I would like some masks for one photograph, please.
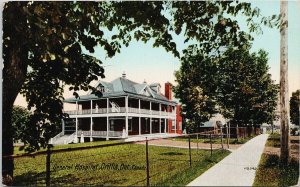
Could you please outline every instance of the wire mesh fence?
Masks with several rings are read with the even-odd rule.
[[[55,147],[51,148],[44,154],[37,155],[33,157],[27,156],[15,158],[15,172],[14,184],[24,186],[54,186],[77,185],[83,185],[134,186],[171,185],[183,175],[192,171],[194,167],[204,168],[216,162],[218,158],[228,153],[223,149],[227,149],[230,142],[228,139],[229,133],[224,133],[221,129],[217,130],[185,135],[163,136],[159,138],[150,137],[137,141],[106,144],[99,146],[84,148],[55,149]]]

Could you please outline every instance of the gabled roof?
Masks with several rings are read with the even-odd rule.
[[[100,89],[101,86],[103,91],[104,90],[102,98],[116,97],[121,96],[126,96],[130,95],[130,96],[144,99],[153,101],[158,100],[162,101],[166,103],[175,103],[173,104],[177,103],[173,101],[169,101],[165,96],[160,93],[157,93],[157,89],[156,91],[153,86],[160,85],[156,83],[151,85],[151,87],[144,82],[145,83],[137,83],[123,77],[120,77],[110,82],[106,82],[101,80],[94,86],[99,89]],[[75,97],[66,99],[65,102],[73,103],[74,102],[84,100],[98,99],[98,97],[90,92],[88,94],[80,96],[80,98],[76,99]],[[150,94],[143,94],[144,90]]]

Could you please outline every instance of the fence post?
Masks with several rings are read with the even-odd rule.
[[[150,181],[149,170],[149,165],[148,150],[148,140],[146,136],[146,166],[147,180],[147,187],[151,186],[150,185]]]
[[[198,140],[199,142],[198,137],[198,133],[197,136],[197,155],[198,153]]]
[[[229,150],[229,137],[228,124],[227,123],[226,128],[227,142],[227,146]]]
[[[229,141],[231,137],[231,125],[229,120],[228,124],[229,122]]]
[[[224,149],[223,144],[223,131],[221,126],[221,143],[222,149]]]
[[[48,143],[47,147],[47,151],[46,162],[46,186],[50,186],[50,159],[51,153],[50,146]]]
[[[212,155],[212,134],[210,132],[210,146],[211,150],[210,148],[211,152],[211,157]]]
[[[236,130],[236,139],[238,143],[238,139],[239,137],[238,138],[239,134],[239,130],[238,125],[237,123]]]
[[[190,135],[188,135],[189,147],[189,160],[190,168],[192,164],[191,155],[191,148]]]

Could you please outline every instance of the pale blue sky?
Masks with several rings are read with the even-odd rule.
[[[94,54],[91,54],[104,62],[106,79],[105,77],[104,81],[110,81],[122,75],[123,71],[126,71],[127,78],[140,83],[145,80],[149,83],[159,82],[164,88],[164,83],[168,81],[174,84],[174,71],[179,69],[180,65],[179,59],[175,58],[172,54],[167,52],[162,48],[153,48],[151,41],[147,43],[132,41],[128,48],[124,47],[121,49],[121,53],[117,54],[112,58],[106,58],[101,48],[97,47]],[[295,90],[300,88],[300,33],[299,35],[300,27],[300,1],[290,1],[288,8],[288,22],[289,20],[288,35],[289,38],[288,43],[289,83],[289,95]],[[263,26],[263,35],[257,35],[253,33],[255,39],[253,45],[252,51],[258,51],[259,49],[263,49],[269,53],[269,63],[271,76],[278,84],[280,65],[280,34],[278,29],[271,29]],[[279,14],[280,6],[280,1],[255,1],[251,4],[260,8],[262,15],[267,16],[274,14]],[[178,49],[181,50],[185,48],[184,39],[182,36],[176,36],[175,39]],[[19,96],[14,104],[24,105],[24,99]],[[64,97],[69,97],[73,94],[66,89],[65,89]],[[243,18],[238,18],[243,29]]]

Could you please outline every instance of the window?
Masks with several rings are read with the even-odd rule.
[[[132,119],[129,119],[128,124],[128,131],[132,131]]]
[[[150,96],[150,95],[146,88],[145,88],[142,93],[143,95]]]
[[[182,122],[179,122],[179,130],[182,130]]]
[[[176,124],[174,120],[172,120],[172,130],[176,130],[175,129]]]
[[[110,129],[109,127],[110,131],[114,131],[114,120],[110,120]]]

